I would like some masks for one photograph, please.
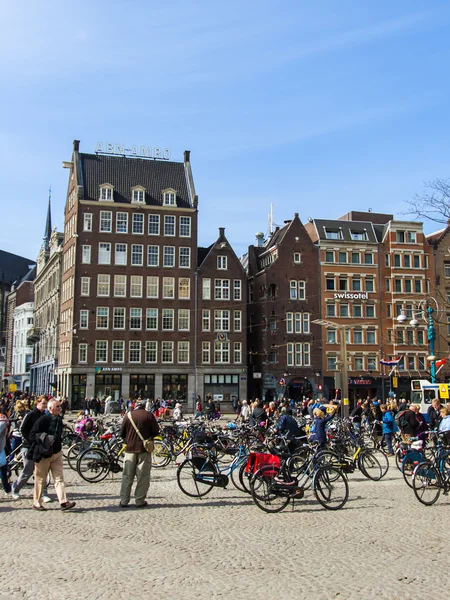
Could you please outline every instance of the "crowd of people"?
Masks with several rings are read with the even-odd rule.
[[[76,504],[68,500],[65,489],[62,446],[63,414],[66,403],[64,398],[23,396],[19,398],[5,394],[0,399],[0,471],[3,490],[15,500],[19,499],[21,491],[34,474],[33,509],[42,512],[46,510],[45,504],[52,501],[48,491],[49,474],[51,474],[57,498],[63,512],[72,509]],[[120,496],[120,507],[126,507],[130,504],[132,484],[136,479],[135,502],[137,507],[147,506],[146,497],[150,482],[151,459],[149,451],[152,439],[159,434],[158,417],[170,417],[175,423],[184,419],[182,403],[174,403],[159,399],[151,400],[140,397],[122,404],[121,408],[123,416],[120,433],[126,444]],[[421,413],[419,404],[396,403],[394,399],[380,404],[377,399],[359,400],[349,416],[357,433],[364,421],[375,435],[385,436],[388,455],[393,455],[393,436],[400,429],[402,441],[407,444],[411,437],[426,440],[429,430],[439,430],[446,433],[450,441],[450,404],[443,406],[438,398],[428,408],[427,418]],[[308,435],[299,424],[299,417],[310,416],[309,434],[318,445],[324,446],[327,440],[326,429],[328,424],[340,411],[340,402],[308,399],[298,402],[284,398],[265,403],[257,398],[252,401],[244,400],[235,404],[236,421],[254,427],[268,427],[272,425],[293,445],[296,438]],[[92,417],[109,412],[108,397],[104,403],[87,401],[79,415],[76,431],[83,437],[88,437],[88,424],[93,425]],[[209,394],[203,403],[198,395],[195,406],[195,417],[220,417],[220,406]],[[12,485],[8,476],[7,456],[11,457],[20,450],[22,457],[23,469]]]

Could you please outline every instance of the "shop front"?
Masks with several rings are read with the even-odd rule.
[[[155,398],[155,374],[130,374],[130,396],[132,399],[140,397],[152,400],[156,399]]]
[[[204,398],[205,402],[208,397],[212,397],[215,403],[220,405],[220,410],[223,412],[233,412],[233,401],[239,400],[239,374],[204,374]]]
[[[354,408],[358,401],[363,401],[368,398],[371,399],[377,398],[378,388],[378,384],[375,378],[367,376],[368,377],[356,378],[348,378],[348,384],[350,405],[350,409]]]
[[[286,390],[286,395],[289,399],[293,399],[297,402],[301,401],[304,399],[309,399],[313,397],[313,387],[311,383],[308,378],[304,377],[294,377],[287,381]]]
[[[96,367],[95,374],[95,387],[94,389],[95,397],[103,400],[110,396],[111,396],[113,400],[118,401],[121,395],[122,383],[122,367]]]
[[[71,410],[79,410],[84,408],[84,400],[86,396],[86,392],[87,374],[74,374],[72,377],[72,395]]]
[[[182,402],[186,402],[188,397],[188,374],[163,374],[163,383],[162,398],[165,400],[174,400]]]

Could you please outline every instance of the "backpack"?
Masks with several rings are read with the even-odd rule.
[[[397,413],[396,417],[395,415],[395,420],[398,426],[401,431],[408,425],[408,422],[405,416],[405,415],[407,411],[406,409]]]

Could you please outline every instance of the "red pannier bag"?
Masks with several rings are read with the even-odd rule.
[[[248,474],[253,474],[263,467],[263,466],[272,465],[279,468],[281,463],[280,459],[278,456],[267,453],[250,453],[248,457],[245,472]]]

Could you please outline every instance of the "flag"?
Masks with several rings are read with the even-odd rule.
[[[446,358],[441,358],[443,359],[436,360],[435,363],[435,367],[438,368],[442,366],[446,363],[448,359]]]
[[[379,361],[381,365],[392,367],[395,367],[401,361],[402,357],[398,357],[396,358],[391,359],[393,360],[388,360],[382,359]]]

